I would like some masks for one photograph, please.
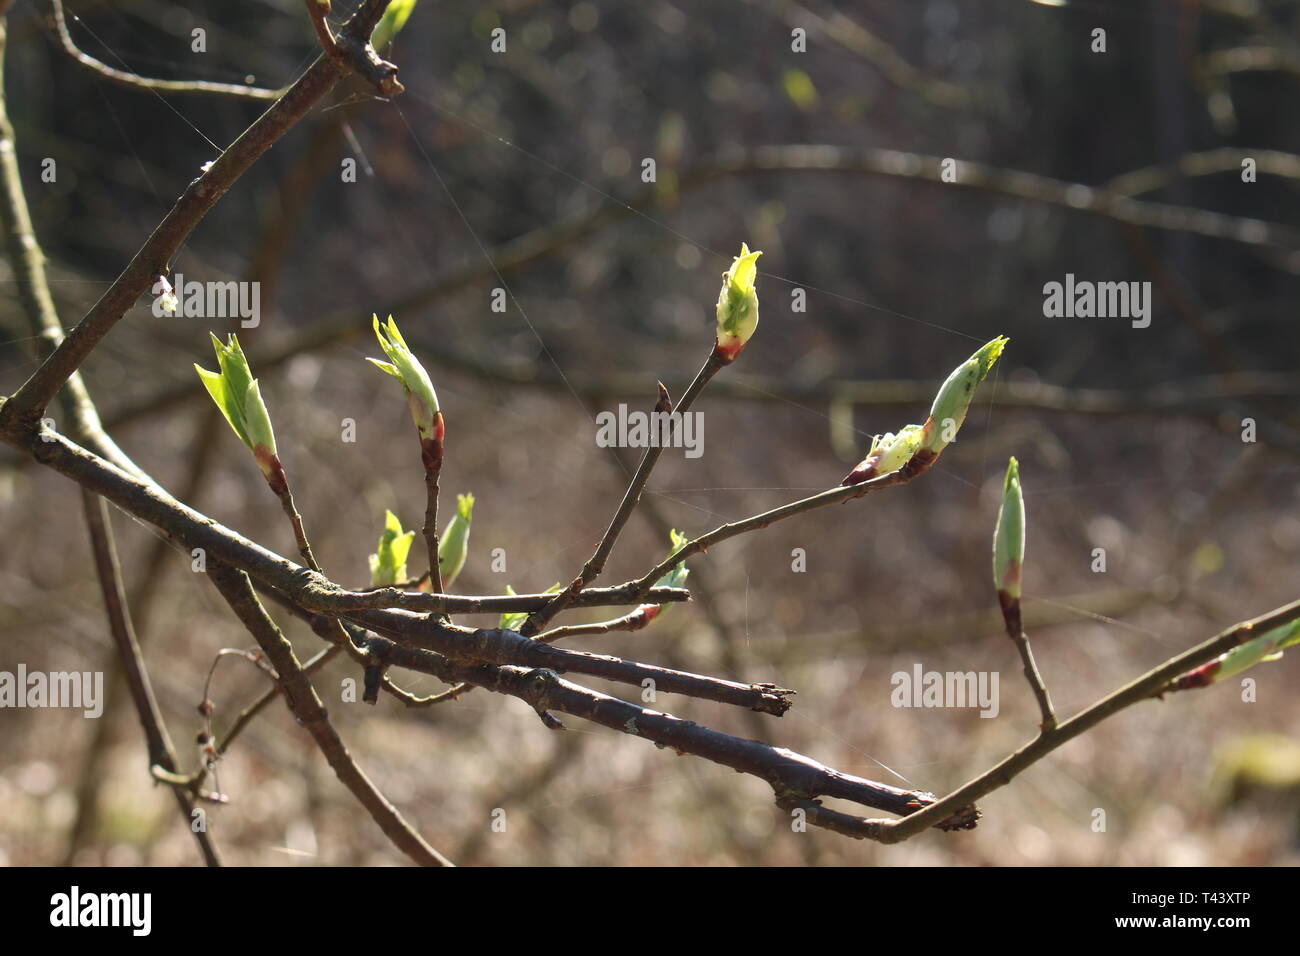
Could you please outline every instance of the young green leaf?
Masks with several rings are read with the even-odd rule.
[[[669,587],[680,588],[684,587],[689,573],[684,560],[675,565],[656,582],[655,587]],[[636,629],[643,627],[657,617],[662,611],[662,606],[657,604],[642,604],[637,609],[642,615],[643,619]],[[670,542],[669,557],[681,550],[690,540],[688,536],[673,529],[669,532]]]
[[[723,363],[730,363],[736,358],[752,336],[759,321],[759,305],[755,287],[757,258],[763,253],[759,251],[751,252],[743,242],[741,251],[724,275],[716,308],[717,324],[715,354]]]
[[[444,588],[449,588],[464,567],[467,555],[474,498],[472,494],[457,495],[457,511],[446,527],[439,541],[438,554],[439,570]]]
[[[373,315],[373,327],[379,342],[390,362],[369,358],[372,364],[401,381],[407,398],[413,420],[422,440],[442,442],[443,434],[443,423],[437,396],[427,372],[408,347],[391,315],[384,325]]]
[[[415,535],[415,531],[403,531],[399,519],[390,509],[385,512],[385,528],[380,537],[377,552],[369,556],[369,563],[372,586],[392,586],[409,579],[406,562]]]
[[[274,480],[279,468],[274,432],[257,383],[252,377],[248,363],[235,335],[229,335],[227,343],[223,345],[218,337],[211,334],[220,372],[212,372],[196,364],[195,368],[208,393],[240,440],[254,455],[260,468],[269,480]]]
[[[375,29],[372,35],[371,44],[376,51],[382,51],[396,36],[402,29],[414,8],[416,0],[391,0]]]

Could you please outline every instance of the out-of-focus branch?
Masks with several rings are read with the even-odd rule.
[[[34,232],[18,168],[14,135],[8,115],[3,71],[7,40],[7,3],[0,7],[0,227],[4,234],[4,243],[18,281],[20,299],[36,337],[35,343],[38,356],[54,350],[62,339],[62,329],[48,285],[43,252]],[[83,489],[83,503],[94,563],[102,594],[110,632],[126,684],[145,735],[150,764],[177,770],[175,753],[156,702],[131,621],[105,501]],[[79,375],[73,376],[61,402],[77,432],[125,469],[138,474],[135,464],[104,434],[93,403]],[[187,827],[193,834],[207,865],[220,866],[218,855],[205,829],[196,831],[192,825],[193,802],[188,794],[178,791],[174,795]],[[69,850],[74,851],[83,826],[74,828]],[[88,812],[78,822],[91,820]]]
[[[56,394],[134,303],[154,285],[156,278],[167,274],[172,256],[207,213],[251,165],[304,116],[346,73],[339,60],[321,55],[305,73],[194,180],[107,291],[0,411],[0,418],[20,421],[30,428]],[[367,40],[386,5],[386,0],[366,0],[339,33],[340,43],[359,44],[374,57]],[[391,69],[394,83],[396,68],[384,63]]]
[[[179,772],[176,756],[151,687],[129,615],[119,565],[108,522],[107,506],[103,499],[83,489],[82,498],[91,541],[95,567],[100,584],[110,631],[138,717],[146,738],[150,765],[156,765],[171,773]],[[186,826],[193,834],[208,866],[219,866],[220,862],[206,829],[196,829],[192,826],[193,802],[189,794],[181,789],[172,788]]]
[[[894,48],[860,24],[838,11],[832,11],[825,17],[792,0],[769,0],[762,5],[793,27],[801,27],[813,34],[819,34],[871,62],[889,82],[902,89],[917,93],[934,105],[946,108],[960,108],[969,104],[970,96],[963,88],[926,75],[902,58]]]
[[[198,80],[172,80],[143,77],[135,73],[117,69],[86,53],[77,46],[67,26],[62,0],[50,0],[56,32],[63,50],[73,59],[106,80],[126,88],[169,95],[201,95],[260,101],[271,101],[279,98],[283,91],[236,84]]]
[[[448,866],[452,864],[428,844],[410,825],[358,767],[328,718],[325,709],[298,661],[291,645],[267,614],[254,593],[245,574],[215,561],[209,566],[208,575],[222,596],[265,652],[275,669],[287,704],[294,715],[309,731],[339,779],[357,798],[387,837],[416,863],[427,866]]]

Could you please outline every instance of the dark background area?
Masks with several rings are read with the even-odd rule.
[[[1241,157],[1299,153],[1300,3],[1239,0],[1040,4],[1014,0],[946,2],[421,2],[391,50],[407,92],[389,104],[347,84],[271,150],[205,219],[172,265],[188,279],[261,281],[262,325],[154,316],[144,299],[86,364],[87,384],[124,450],[184,501],[282,554],[294,549],[288,526],[238,443],[194,388],[193,362],[212,363],[208,331],[239,331],[262,385],[315,551],[335,580],[363,587],[385,507],[418,528],[424,493],[410,421],[393,384],[369,367],[371,312],[392,312],[433,375],[449,424],[444,496],[471,490],[478,500],[463,593],[538,590],[574,575],[605,527],[635,462],[594,445],[596,410],[651,405],[657,378],[679,395],[710,348],[718,278],[743,240],[760,250],[761,325],[742,357],[704,397],[704,458],[666,454],[605,576],[609,584],[639,575],[662,556],[666,523],[692,534],[836,484],[876,434],[925,418],[929,400],[857,404],[844,433],[844,383],[908,380],[930,389],[983,341],[1003,333],[1012,340],[955,444],[923,480],[725,543],[691,563],[698,598],[639,633],[580,639],[572,645],[689,670],[798,688],[795,708],[780,721],[662,696],[658,706],[703,723],[788,746],[846,771],[943,793],[989,766],[1032,735],[1038,714],[997,616],[987,556],[1007,455],[1020,458],[1030,527],[1025,590],[1031,637],[1060,712],[1070,713],[1220,628],[1295,598],[1300,464],[1294,394],[1245,394],[1251,381],[1295,370],[1300,158],[1276,156],[1251,184],[1238,171],[1178,175],[1183,156],[1230,148]],[[524,705],[482,691],[426,711],[330,704],[359,761],[438,849],[465,863],[1296,863],[1300,792],[1294,655],[1257,669],[1258,703],[1242,703],[1236,682],[1135,708],[1065,747],[987,801],[980,829],[878,848],[822,832],[794,835],[762,782],[571,720],[567,733],[548,732]],[[148,94],[107,84],[58,49],[41,0],[20,0],[11,14],[7,85],[28,195],[65,326],[87,310],[198,171],[259,114],[263,104]],[[58,712],[0,711],[0,863],[190,863],[194,852],[164,792],[149,786],[138,727],[124,699],[100,723]],[[0,670],[113,667],[73,485],[5,456],[0,481]],[[284,86],[315,56],[315,39],[298,0],[68,2],[73,37],[86,53],[143,75]],[[213,838],[233,863],[401,862],[278,706],[223,760]],[[1171,171],[1137,198],[1276,223],[1279,241],[1255,244],[1141,227],[987,189],[844,171],[792,170],[701,176],[740,152],[787,143],[911,151],[1102,188],[1148,166]],[[136,521],[115,516],[141,638],[174,738],[184,748],[198,728],[203,681],[217,648],[249,643],[209,587]],[[892,708],[889,675],[919,662],[928,670],[1000,670],[1002,713]],[[1044,318],[1042,285],[1069,274],[1097,281],[1152,281],[1153,321]],[[1075,390],[1200,389],[1154,414],[1089,415],[994,404],[999,388],[1040,382]],[[0,387],[11,393],[34,367],[11,282],[0,282]],[[223,661],[213,682],[219,728],[264,688],[254,668]],[[326,699],[351,669],[337,663],[316,681]],[[1233,785],[1250,741],[1251,772],[1270,785]],[[302,652],[315,651],[313,635],[286,621]],[[1257,419],[1261,441],[1242,443],[1242,418]],[[490,293],[505,282],[511,305],[493,313]],[[808,53],[790,51],[794,26],[808,29]],[[510,815],[506,834],[487,830],[495,807]],[[657,185],[640,182],[642,158],[656,159]],[[807,289],[807,313],[791,312],[791,289]],[[807,573],[791,573],[791,549],[807,550]],[[489,52],[495,26],[507,30],[507,53]],[[207,53],[190,52],[193,28],[206,29]],[[57,182],[40,182],[43,158],[57,160]],[[357,443],[339,440],[344,418],[357,421]],[[1093,29],[1106,30],[1107,53],[1090,52]],[[343,159],[358,160],[357,183],[342,182]],[[440,689],[433,677],[409,677],[417,693]],[[507,574],[489,568],[496,547],[507,552]]]

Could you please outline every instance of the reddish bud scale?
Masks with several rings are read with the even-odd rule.
[[[916,477],[930,468],[938,457],[937,453],[924,448],[917,451],[909,461],[896,471],[891,473],[899,476],[900,480],[906,480]],[[854,485],[879,476],[876,473],[876,462],[869,458],[860,463],[841,482],[842,486]]]
[[[1017,638],[1023,630],[1020,602],[1019,598],[1013,597],[1005,590],[998,590],[998,598],[1007,631],[1013,638]]]
[[[876,462],[869,459],[864,459],[842,480],[841,485],[845,486],[857,484],[867,480],[875,476],[875,472]]]
[[[435,472],[440,470],[444,456],[444,447],[441,435],[442,429],[438,429],[438,437],[431,439],[421,438],[421,457],[426,472]]]
[[[1220,660],[1215,660],[1192,670],[1181,676],[1175,681],[1172,690],[1181,691],[1201,688],[1208,686],[1213,683],[1221,665]]]
[[[639,619],[629,627],[630,630],[639,630],[645,627],[649,624],[657,617],[661,610],[661,606],[656,604],[646,604],[639,606],[634,614],[638,615]]]
[[[734,361],[739,354],[743,350],[745,343],[738,341],[725,345],[715,342],[714,357],[722,364],[729,364]]]
[[[282,497],[288,493],[287,477],[278,456],[259,446],[253,451],[259,466],[263,473],[270,488],[278,497]]]

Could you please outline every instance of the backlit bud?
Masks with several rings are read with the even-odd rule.
[[[231,334],[224,346],[216,335],[211,335],[220,371],[214,373],[195,364],[195,368],[208,392],[238,437],[252,452],[265,476],[274,483],[282,478],[272,426],[256,380],[252,379],[250,368],[235,335]]]
[[[1001,596],[1018,601],[1021,595],[1021,580],[1025,546],[1026,523],[1022,490],[1019,477],[1017,461],[1013,456],[1009,461],[1004,483],[1003,496],[994,535],[993,548],[993,572],[995,587]]]
[[[866,457],[843,479],[842,485],[851,485],[876,477],[894,472],[908,463],[920,447],[923,433],[922,425],[907,425],[896,434],[888,433],[882,436],[875,436]]]
[[[933,403],[929,417],[925,424],[922,447],[931,461],[954,439],[966,416],[976,390],[996,362],[1009,339],[999,336],[982,347],[965,362],[956,368],[940,388]]]
[[[1273,661],[1281,658],[1283,649],[1300,642],[1300,619],[1277,627],[1256,638],[1252,639],[1178,678],[1171,689],[1176,690],[1186,690],[1202,687],[1242,672],[1262,661]]]
[[[414,531],[403,531],[399,519],[390,510],[385,513],[385,528],[379,540],[377,552],[369,556],[369,563],[372,587],[391,586],[408,580],[407,559],[415,533]]]
[[[390,314],[386,324],[380,323],[376,314],[373,318],[373,326],[380,345],[390,361],[386,362],[372,358],[367,359],[377,367],[398,379],[402,384],[406,394],[412,417],[422,440],[441,442],[443,429],[437,396],[426,371],[407,346]]]
[[[758,251],[751,252],[743,242],[740,255],[734,258],[731,267],[723,275],[723,281],[716,308],[717,328],[715,355],[726,364],[733,361],[753,335],[759,320],[758,300],[755,287],[756,271],[756,260],[762,253]]]
[[[457,510],[441,536],[438,548],[438,559],[439,569],[444,589],[450,587],[464,567],[467,555],[474,498],[472,494],[457,495]]]

